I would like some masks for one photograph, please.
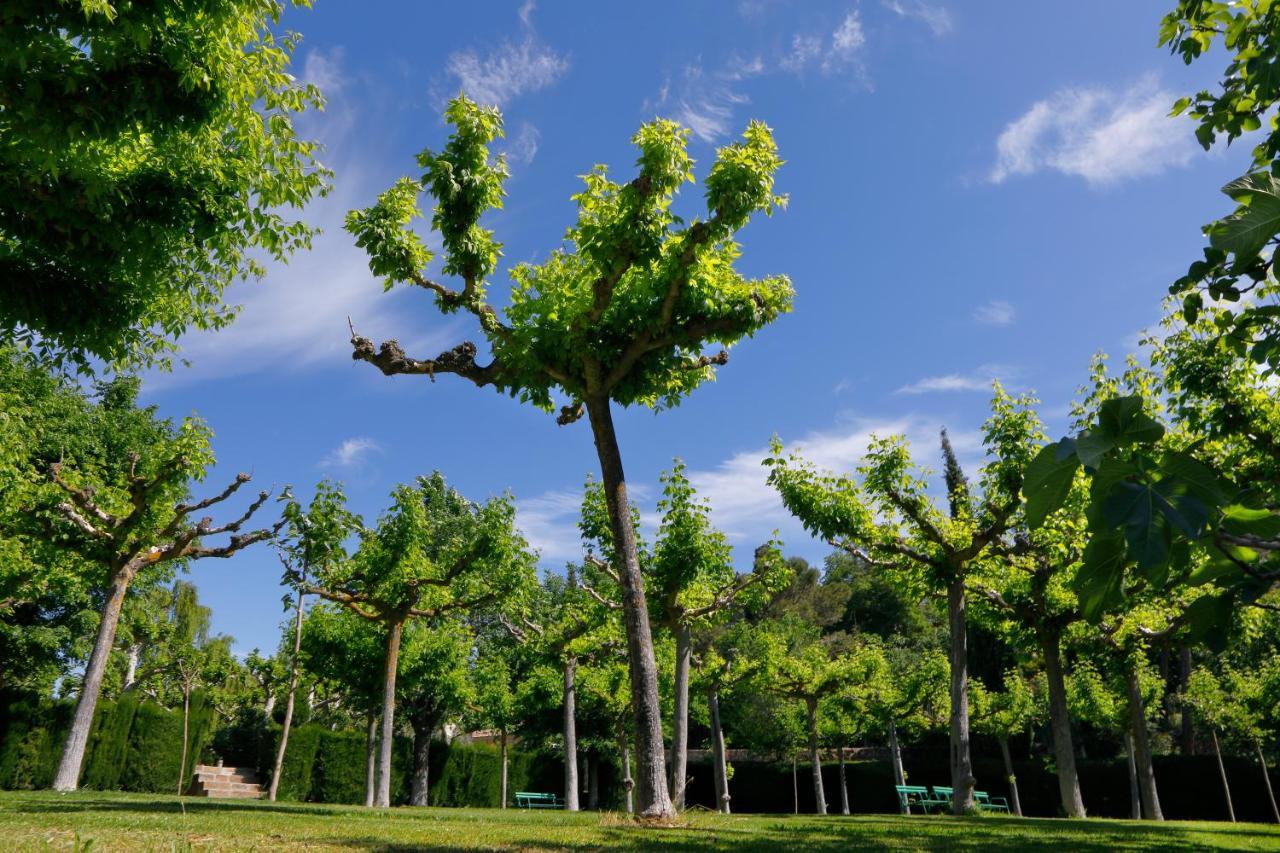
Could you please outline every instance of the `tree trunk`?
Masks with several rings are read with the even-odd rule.
[[[185,771],[188,752],[189,723],[190,689],[189,682],[183,684],[183,710],[182,743],[177,789],[177,793],[180,797],[183,792],[183,783],[186,775]]]
[[[508,753],[507,732],[505,728],[500,730],[501,783],[500,784],[501,808],[506,810],[508,798]]]
[[[798,803],[798,774],[797,759],[793,753],[793,814],[799,814]]]
[[[127,663],[122,690],[128,691],[135,686],[137,673],[142,646],[138,643],[132,643],[127,650]]]
[[[1015,815],[1021,817],[1022,813],[1016,776],[1013,766],[1007,737],[1002,736],[998,737],[1009,785],[1012,810]]]
[[[622,779],[625,796],[625,807],[628,814],[632,814],[634,810],[633,795],[634,782],[631,776],[630,753],[630,746],[624,724],[619,722],[618,726],[617,737],[622,762],[623,780]]]
[[[1128,762],[1130,790],[1130,801],[1131,819],[1140,820],[1142,816],[1141,797],[1139,789],[1137,767],[1134,752],[1133,739],[1131,734],[1126,732],[1124,737]]]
[[[1160,806],[1155,778],[1144,706],[1141,694],[1136,665],[1128,665],[1126,669],[1126,682],[1130,719],[1130,726],[1133,739],[1134,755],[1137,766],[1139,787],[1144,814],[1147,819],[1160,821],[1164,820]]]
[[[438,721],[436,716],[423,712],[412,714],[410,720],[413,731],[413,768],[411,782],[410,806],[429,806],[429,766],[431,741]]]
[[[817,814],[826,815],[827,811],[823,787],[821,764],[819,750],[819,741],[817,723],[817,708],[818,702],[816,697],[806,698],[809,734],[809,756],[812,768],[815,799],[815,809]]]
[[[1062,810],[1065,815],[1072,818],[1083,818],[1087,815],[1083,802],[1075,760],[1075,755],[1063,668],[1061,661],[1061,636],[1056,633],[1045,633],[1040,636],[1041,649],[1045,665],[1051,724],[1058,784]]]
[[[384,671],[384,684],[382,708],[381,737],[375,806],[387,809],[390,805],[390,797],[394,735],[395,692],[402,627],[402,623],[398,621],[388,625],[387,648]]]
[[[586,403],[601,468],[602,478],[617,556],[621,564],[615,567],[621,582],[623,610],[627,636],[633,712],[635,718],[638,774],[637,787],[639,812],[642,816],[665,818],[674,815],[664,773],[664,753],[657,671],[647,605],[645,598],[622,462],[608,398],[596,398]]]
[[[587,754],[586,760],[587,768],[587,809],[596,812],[599,808],[599,764],[597,755],[593,750]]]
[[[108,661],[114,642],[122,607],[131,577],[128,572],[121,570],[114,573],[110,593],[104,604],[94,648],[85,670],[74,713],[53,785],[55,791],[72,791],[77,789],[88,738]]]
[[[837,750],[838,754],[839,776],[841,800],[841,813],[844,815],[850,815],[850,810],[847,783],[844,753],[844,747],[840,746]]]
[[[708,702],[712,732],[712,740],[715,783],[715,794],[717,810],[725,814],[730,814],[730,797],[728,785],[726,752],[719,710],[718,690],[712,688],[708,694]]]
[[[269,693],[266,698],[264,703],[263,710],[264,716],[269,720],[272,716],[276,702],[276,697],[274,693]]]
[[[1260,743],[1255,740],[1255,747],[1257,756],[1259,760],[1264,778],[1265,786],[1274,820],[1280,825],[1280,808],[1277,807],[1277,803],[1273,789],[1263,751]]]
[[[576,691],[575,687],[576,659],[568,658],[563,665],[563,693],[562,697],[563,715],[564,759],[564,788],[565,810],[570,811],[579,811],[578,759],[576,739]]]
[[[294,643],[289,686],[280,742],[277,750],[269,790],[269,801],[276,802],[279,779],[282,769],[292,722],[297,687],[299,679],[299,660],[302,635],[304,594],[300,591],[297,596]],[[269,720],[275,697],[273,692],[268,698],[268,706],[266,713]]]
[[[378,738],[377,736],[378,716],[371,710],[368,714],[366,748],[366,766],[365,807],[372,807],[375,799]]]
[[[905,775],[902,763],[900,744],[898,738],[895,723],[891,718],[888,723],[888,732],[892,766],[895,786],[905,786]],[[910,806],[903,804],[899,797],[900,813],[905,814],[911,814]]]
[[[1211,727],[1211,737],[1223,787],[1229,818],[1231,822],[1235,823],[1236,821],[1232,797],[1215,727]]]
[[[1184,700],[1182,704],[1180,727],[1181,750],[1184,755],[1194,754],[1194,716]],[[1185,690],[1189,682],[1192,669],[1192,654],[1189,646],[1183,646],[1180,653],[1180,686]]]
[[[950,723],[950,750],[951,778],[953,791],[952,812],[958,815],[969,814],[975,811],[973,792],[976,782],[972,767],[970,743],[965,586],[963,575],[958,572],[948,586],[948,604],[950,639],[950,696],[951,700]]]
[[[685,807],[685,792],[687,780],[689,683],[692,643],[691,630],[687,624],[677,623],[674,630],[676,649],[674,681],[674,697],[671,775],[669,788],[673,807],[678,811]]]

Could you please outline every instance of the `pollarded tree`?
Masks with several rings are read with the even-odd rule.
[[[714,368],[727,362],[727,352],[703,354],[708,344],[728,347],[764,327],[791,308],[792,288],[785,277],[748,280],[733,268],[741,250],[733,237],[756,212],[770,212],[785,201],[773,192],[774,173],[781,163],[770,129],[760,122],[750,123],[741,142],[722,147],[704,183],[708,214],[686,224],[670,208],[678,187],[692,180],[693,163],[686,150],[688,131],[668,120],[646,123],[632,139],[639,150],[638,175],[626,184],[612,181],[603,165],[592,169],[578,195],[578,222],[569,229],[566,243],[540,264],[523,263],[510,272],[514,283],[505,317],[484,301],[487,281],[495,269],[502,246],[478,223],[483,214],[502,205],[505,161],[491,160],[488,145],[503,133],[500,113],[459,96],[445,110],[454,129],[442,152],[420,152],[421,178],[400,178],[372,207],[348,214],[347,227],[370,255],[370,269],[391,284],[413,284],[431,292],[442,313],[468,312],[477,319],[493,359],[480,365],[480,349],[468,341],[431,359],[412,358],[393,340],[379,346],[352,331],[353,357],[373,364],[387,375],[451,373],[552,412],[557,394],[566,399],[557,421],[566,425],[586,415],[591,424],[619,557],[638,744],[639,813],[659,817],[672,813],[665,778],[656,664],[640,565],[631,527],[625,475],[612,415],[613,404],[670,408],[714,375]],[[454,289],[428,278],[424,272],[433,254],[410,228],[423,190],[435,199],[432,227],[439,232],[446,254],[443,272],[462,280]]]
[[[84,673],[71,726],[54,781],[55,790],[76,790],[87,741],[125,598],[134,579],[177,563],[212,557],[226,558],[253,544],[273,537],[283,522],[246,533],[239,532],[270,496],[263,490],[240,517],[219,526],[208,515],[193,521],[194,515],[232,497],[251,477],[243,472],[219,494],[197,501],[185,501],[192,481],[202,480],[213,459],[208,428],[190,419],[152,446],[129,452],[129,475],[124,488],[97,481],[92,471],[73,470],[56,462],[50,469],[50,488],[61,495],[53,509],[62,522],[51,530],[54,543],[76,551],[99,576],[103,601],[96,641]],[[206,544],[208,537],[230,534],[226,544]]]
[[[447,614],[475,609],[516,593],[533,575],[533,559],[514,524],[514,507],[508,497],[494,498],[479,506],[447,485],[439,472],[418,479],[414,486],[399,485],[392,493],[393,505],[380,519],[376,528],[363,531],[358,552],[350,559],[312,566],[315,579],[295,581],[301,590],[345,606],[364,619],[381,624],[387,633],[382,696],[382,722],[375,806],[389,807],[398,662],[405,623],[414,618],[437,619]]]
[[[982,498],[976,501],[943,433],[948,510],[942,511],[928,494],[925,474],[914,467],[904,438],[876,439],[859,471],[862,483],[850,477],[821,473],[796,455],[784,456],[776,438],[765,464],[770,467],[769,482],[777,488],[785,505],[810,532],[886,570],[911,572],[947,596],[950,640],[951,696],[951,762],[954,812],[961,814],[975,811],[968,713],[968,662],[966,620],[966,581],[972,573],[1002,550],[1021,504],[1021,474],[1042,436],[1031,397],[1012,398],[997,385],[992,403],[993,414],[983,426],[983,439],[989,458],[981,474]]]
[[[289,499],[282,514],[286,522],[277,550],[285,571],[285,580],[296,585],[294,633],[285,711],[268,793],[268,800],[275,801],[292,723],[299,673],[299,652],[302,639],[305,591],[302,587],[311,573],[325,573],[330,566],[346,559],[345,544],[347,539],[362,527],[361,520],[347,510],[345,497],[340,486],[325,480],[319,483],[309,505],[305,509],[296,499]]]
[[[502,617],[509,634],[559,670],[562,684],[561,703],[563,737],[565,808],[571,812],[579,809],[577,730],[577,676],[580,664],[616,650],[621,629],[612,613],[621,606],[597,591],[579,573],[589,569],[569,564],[564,578],[549,574],[514,618]]]
[[[498,730],[501,769],[500,782],[500,809],[508,808],[508,792],[509,738],[521,723],[521,710],[519,701],[520,673],[511,647],[493,642],[478,643],[478,656],[469,673],[473,705],[470,716],[479,727]]]
[[[381,706],[382,666],[385,662],[386,640],[376,623],[362,619],[339,605],[323,602],[310,609],[304,621],[299,659],[309,676],[340,687],[344,704],[365,715],[366,739],[366,757],[365,806],[373,806],[377,787],[378,713]]]
[[[1000,745],[1010,791],[1012,812],[1022,817],[1020,798],[1009,746],[1010,739],[1036,725],[1044,717],[1043,686],[1011,669],[1004,677],[1003,689],[998,691],[987,690],[981,681],[975,680],[971,685],[974,727],[978,731],[995,737]]]
[[[855,699],[860,711],[884,734],[888,742],[895,785],[906,785],[906,778],[902,762],[901,743],[904,735],[939,726],[949,710],[948,675],[948,662],[941,650],[893,647],[883,650],[887,666],[856,692]]]
[[[812,771],[817,814],[827,814],[821,770],[819,710],[824,700],[858,685],[869,683],[876,673],[879,659],[874,648],[869,655],[861,644],[854,644],[852,648],[840,649],[839,637],[821,638],[815,627],[789,620],[763,626],[753,636],[753,655],[760,663],[755,682],[759,689],[803,703],[806,714],[809,758]]]
[[[675,809],[684,807],[688,746],[690,668],[695,631],[725,618],[729,609],[777,590],[790,576],[774,542],[757,550],[752,572],[739,574],[734,570],[730,545],[722,533],[711,525],[709,504],[699,500],[685,473],[685,466],[678,459],[673,469],[661,476],[665,494],[657,506],[662,517],[653,553],[641,562],[655,622],[670,632],[675,641],[670,794]],[[583,509],[583,529],[607,553],[614,553],[603,489],[590,485]],[[621,577],[612,564],[597,562],[616,582]]]
[[[456,615],[431,619],[416,619],[409,623],[405,632],[397,690],[413,733],[413,763],[409,805],[429,806],[429,787],[430,745],[436,732],[449,716],[463,711],[474,699],[469,674],[474,638],[469,626]]]
[[[612,725],[621,765],[625,809],[628,814],[634,813],[633,782],[631,771],[630,722],[632,718],[629,676],[626,661],[619,648],[616,654],[603,654],[583,671],[582,686],[584,693]]]
[[[263,256],[280,260],[308,245],[314,229],[284,216],[327,190],[327,172],[317,161],[318,143],[297,138],[292,117],[323,102],[317,89],[296,80],[287,70],[299,37],[291,32],[277,38],[284,0],[226,0],[197,6],[84,0],[53,3],[17,0],[0,11],[0,137],[0,251],[0,331],[86,370],[92,360],[145,362],[164,357],[187,328],[218,329],[232,321],[236,310],[224,303],[224,289],[238,278],[261,274]]]

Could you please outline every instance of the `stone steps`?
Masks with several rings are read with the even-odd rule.
[[[196,765],[194,780],[188,791],[188,795],[215,798],[255,799],[262,798],[264,791],[253,769],[203,765]]]

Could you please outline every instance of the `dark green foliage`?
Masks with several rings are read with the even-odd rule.
[[[82,775],[84,787],[156,793],[176,792],[181,751],[182,709],[174,711],[126,695],[119,703],[99,702]],[[26,695],[0,699],[0,718],[4,720],[0,735],[0,789],[37,789],[51,786],[70,719],[72,704],[67,701],[38,701]],[[192,699],[189,727],[188,774],[211,739],[216,716],[199,692]]]
[[[291,730],[280,780],[277,790],[277,798],[285,801],[310,799],[313,772],[322,737],[326,734],[326,730],[317,726],[300,726]],[[363,780],[363,761],[360,765],[361,779]]]
[[[112,790],[120,788],[121,775],[128,755],[129,737],[139,706],[136,692],[127,692],[114,704],[104,704],[97,715],[96,728],[88,749],[82,781],[83,787],[103,790]]]

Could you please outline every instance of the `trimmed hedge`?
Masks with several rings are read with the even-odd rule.
[[[85,788],[161,793],[177,791],[182,748],[182,713],[147,702],[139,702],[136,695],[126,694],[119,702],[99,701],[89,738],[80,783]],[[72,716],[73,703],[67,700],[43,701],[27,696],[0,697],[0,789],[42,789],[51,786]],[[192,696],[188,730],[188,758],[183,777],[187,780],[213,734],[214,715],[200,692]]]

